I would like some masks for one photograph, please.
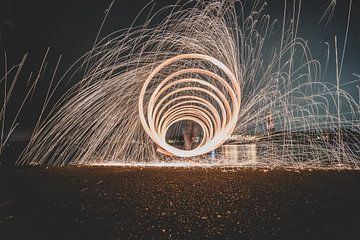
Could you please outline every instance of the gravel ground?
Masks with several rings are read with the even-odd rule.
[[[0,172],[0,239],[161,239],[302,239],[360,239],[360,171],[342,170],[316,170],[288,171],[284,169],[246,169],[226,170],[219,168],[170,168],[110,167],[10,168],[1,167]]]

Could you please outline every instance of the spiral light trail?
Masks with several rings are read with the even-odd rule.
[[[217,148],[230,136],[236,125],[238,115],[240,107],[240,85],[238,80],[228,67],[218,60],[210,56],[199,54],[182,54],[166,60],[153,70],[146,80],[141,90],[139,101],[139,113],[141,122],[144,129],[154,142],[170,155],[182,157],[191,157],[204,154]],[[204,136],[202,141],[199,146],[191,150],[182,150],[172,146],[167,143],[165,138],[167,130],[175,123],[184,120],[190,120],[199,124],[204,132]],[[201,60],[210,62],[221,70],[230,81],[230,84],[222,77],[208,70],[195,68],[182,69],[178,69],[160,82],[151,96],[147,104],[147,115],[144,114],[144,100],[146,91],[148,86],[156,75],[163,69],[180,60]],[[224,92],[214,85],[201,79],[193,78],[188,78],[174,79],[188,73],[194,73],[208,76],[222,84],[227,92]],[[168,90],[173,88],[182,83],[195,84],[199,84],[201,87],[190,86],[173,90],[168,92]],[[195,97],[196,92],[201,92],[203,96],[208,96],[214,100],[210,102],[204,98]],[[220,114],[213,105],[213,102],[217,103],[221,110]],[[180,95],[187,91],[191,91],[191,95]],[[227,93],[231,98],[230,103],[227,98]],[[203,106],[199,108],[195,103]]]

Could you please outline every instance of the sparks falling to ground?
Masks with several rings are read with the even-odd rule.
[[[269,165],[317,166],[321,165],[353,167],[359,167],[359,104],[346,92],[341,89],[341,73],[346,47],[346,35],[344,47],[339,48],[337,37],[327,44],[328,48],[324,60],[314,59],[307,41],[298,35],[301,16],[301,2],[294,2],[290,13],[285,6],[283,20],[279,21],[265,13],[267,2],[257,1],[251,6],[241,1],[192,1],[182,6],[175,6],[165,20],[154,26],[150,20],[143,25],[114,33],[97,42],[93,48],[67,74],[75,73],[80,69],[86,69],[81,81],[67,92],[57,103],[50,115],[40,119],[33,133],[29,144],[17,163],[59,166],[70,164],[119,164],[190,162],[209,164],[235,165],[240,162],[249,160],[248,156],[232,161],[224,151],[219,151],[232,135],[240,136],[236,141],[245,142],[252,136],[251,143],[255,144],[262,164]],[[175,143],[175,138],[183,133],[189,124],[195,124],[199,127],[197,143],[191,147]],[[336,85],[324,78],[332,52],[336,52]],[[327,21],[332,17],[337,2],[332,0],[320,21]],[[277,37],[273,34],[278,26],[283,30]],[[349,18],[352,11],[350,1]],[[196,136],[189,140],[195,142]]]

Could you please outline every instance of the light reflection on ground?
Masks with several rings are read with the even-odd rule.
[[[285,164],[284,163],[280,164],[279,155],[276,155],[282,152],[274,146],[274,150],[273,154],[269,153],[269,146],[257,144],[244,144],[242,145],[224,145],[216,151],[210,153],[204,156],[197,158],[178,158],[174,160],[165,161],[133,162],[124,162],[110,161],[90,164],[96,166],[113,166],[136,167],[168,167],[191,168],[195,167],[206,168],[215,168],[219,167],[223,168],[250,167],[269,169],[276,168],[303,169],[345,169],[349,168],[348,166],[337,164],[326,165],[316,161],[311,163],[302,161]],[[304,145],[301,149],[297,148],[287,149],[289,156],[294,157],[298,153],[303,151]]]

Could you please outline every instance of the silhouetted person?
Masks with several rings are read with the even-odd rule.
[[[199,143],[200,139],[200,129],[199,125],[191,121],[190,121],[184,126],[183,130],[184,144],[184,149],[187,150],[191,150],[195,148]]]

